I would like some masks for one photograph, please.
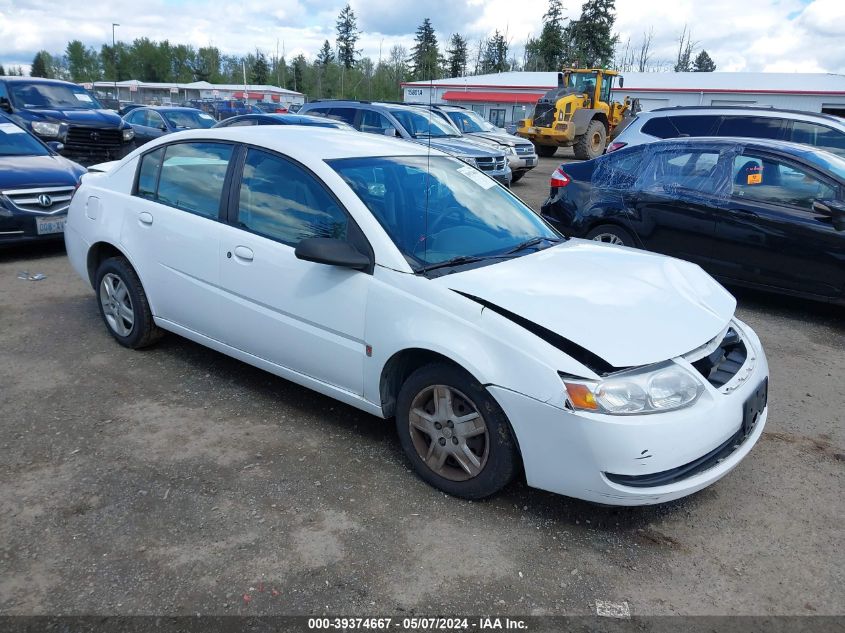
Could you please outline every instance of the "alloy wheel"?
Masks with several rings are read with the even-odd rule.
[[[113,273],[106,273],[101,282],[99,296],[105,319],[111,329],[121,337],[128,337],[133,330],[135,317],[131,298],[127,287],[120,277]]]
[[[602,233],[595,235],[592,239],[596,241],[608,244],[623,246],[625,245],[624,241],[618,236],[612,233]]]
[[[489,438],[486,424],[483,417],[469,398],[459,391],[446,385],[432,385],[420,391],[413,399],[409,414],[409,431],[416,452],[429,469],[444,478],[453,481],[465,481],[479,475],[486,465],[489,454]]]

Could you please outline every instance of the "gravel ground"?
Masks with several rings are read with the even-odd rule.
[[[845,322],[840,308],[746,292],[739,294],[739,315],[760,333],[772,367],[768,430],[747,459],[725,479],[691,498],[657,507],[633,509],[602,508],[535,490],[518,481],[494,499],[473,503],[449,498],[418,481],[406,464],[392,425],[170,334],[154,348],[136,353],[117,346],[100,322],[92,290],[71,271],[61,245],[18,248],[0,253],[0,614],[480,614],[594,614],[596,601],[626,602],[634,615],[691,614],[845,614],[843,471],[845,456]],[[547,178],[560,158],[546,159],[513,190],[536,208],[547,193]],[[46,274],[41,282],[18,279],[21,271]]]

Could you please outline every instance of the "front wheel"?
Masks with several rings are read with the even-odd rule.
[[[520,172],[518,173],[513,173],[512,175],[511,184],[515,183],[522,179],[526,172]]]
[[[549,145],[535,145],[536,151],[539,156],[544,157],[553,157],[557,150],[557,146]]]
[[[576,138],[576,142],[573,147],[575,157],[582,160],[593,159],[601,156],[605,149],[607,130],[602,122],[594,119],[589,124],[585,133]]]
[[[513,479],[517,469],[518,455],[507,418],[498,404],[481,384],[461,369],[445,364],[432,364],[418,369],[403,384],[397,400],[396,419],[397,429],[402,446],[415,471],[427,483],[451,495],[468,499],[480,499],[496,493]]]

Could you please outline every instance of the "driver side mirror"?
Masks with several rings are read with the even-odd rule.
[[[824,199],[822,200],[814,200],[812,205],[813,211],[819,214],[829,216],[836,231],[845,231],[845,202],[832,199]]]
[[[619,76],[619,88],[623,88],[624,86],[624,78],[623,76]]]
[[[384,129],[384,135],[390,137],[395,137],[397,136],[397,132],[396,128],[392,127],[388,127]]]
[[[363,254],[347,241],[331,238],[309,238],[300,241],[295,250],[295,256],[299,259],[306,261],[357,270],[367,270],[371,264],[369,257]]]
[[[13,110],[11,104],[10,100],[6,97],[0,97],[0,109],[8,113],[12,113]]]

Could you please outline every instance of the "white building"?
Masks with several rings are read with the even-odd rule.
[[[821,112],[845,116],[845,75],[817,73],[746,73],[724,72],[700,73],[624,73],[624,88],[614,87],[614,99],[622,100],[626,97],[639,98],[643,110],[672,106],[697,105],[753,105]],[[495,124],[503,127],[526,117],[536,102],[544,93],[557,85],[557,72],[506,72],[497,74],[403,83],[404,102],[445,103],[470,107]]]
[[[135,79],[116,82],[100,81],[93,83],[93,88],[100,92],[114,95],[117,89],[117,98],[121,101],[148,104],[171,105],[194,99],[233,99],[244,100],[251,104],[258,102],[275,103],[288,107],[293,104],[304,104],[305,96],[301,93],[270,85],[214,84],[204,81],[185,83],[170,83],[142,82]],[[91,88],[90,83],[86,88]]]

